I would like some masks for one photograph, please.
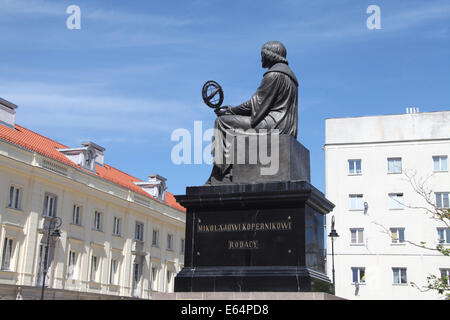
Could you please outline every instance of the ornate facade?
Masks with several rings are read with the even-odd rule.
[[[97,299],[136,298],[151,299],[153,292],[172,292],[175,274],[183,267],[185,223],[185,210],[166,189],[166,180],[158,175],[151,175],[146,183],[104,163],[105,149],[92,142],[83,143],[80,148],[70,148],[16,124],[14,119],[16,106],[0,98],[0,299],[39,299],[45,270],[46,299]],[[60,218],[59,237],[52,234],[47,240],[47,224],[55,217]]]

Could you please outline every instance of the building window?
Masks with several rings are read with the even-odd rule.
[[[438,242],[442,244],[450,244],[450,228],[437,228],[438,236]]]
[[[119,263],[118,260],[114,259],[111,259],[110,273],[110,277],[109,281],[111,285],[118,285],[118,267]]]
[[[90,150],[87,150],[85,154],[85,167],[91,170],[95,169],[94,168],[94,162],[95,158],[94,151]]]
[[[440,269],[440,270],[442,282],[443,283],[447,285],[449,284],[450,270],[450,269],[447,268],[444,268]]]
[[[8,207],[11,208],[16,209],[20,209],[21,205],[21,188],[14,186],[10,186],[10,195]]]
[[[94,214],[94,230],[101,231],[102,229],[102,213],[98,211],[95,211]]]
[[[402,173],[402,159],[400,158],[388,158],[388,173],[391,174],[395,174]]]
[[[433,156],[433,168],[434,172],[448,171],[448,157],[446,156]]]
[[[349,200],[350,210],[363,210],[364,208],[363,199],[363,195],[361,194],[350,194],[349,196]]]
[[[173,250],[173,236],[172,234],[168,234],[167,237],[167,250]]]
[[[393,268],[393,283],[396,284],[407,284],[407,269],[405,268]]]
[[[136,263],[133,263],[132,288],[132,296],[137,297],[138,297],[140,292],[141,274],[141,265],[142,264],[134,262]]]
[[[113,235],[118,236],[122,235],[121,234],[121,219],[117,217],[114,217],[113,228]]]
[[[94,255],[92,255],[91,260],[90,279],[91,281],[95,282],[99,282],[98,272],[99,262],[99,257]]]
[[[403,194],[401,193],[393,193],[389,194],[389,209],[394,210],[404,209],[404,207],[403,202],[404,204]]]
[[[181,239],[180,244],[180,254],[184,254],[185,250],[185,240],[183,239]]]
[[[364,230],[363,228],[359,228],[357,229],[350,229],[351,235],[351,244],[364,244]]]
[[[436,199],[436,207],[441,208],[450,208],[449,201],[449,193],[435,193]]]
[[[73,207],[73,213],[72,220],[72,224],[77,225],[81,225],[81,211],[82,207],[80,206],[75,204]]]
[[[352,175],[358,175],[362,173],[361,168],[361,159],[356,159],[358,160],[348,160],[349,168],[349,174]]]
[[[56,206],[57,196],[55,195],[46,193],[45,195],[44,202],[44,208],[43,215],[49,217],[55,217],[56,215]]]
[[[151,270],[151,288],[152,290],[156,290],[157,282],[157,273],[158,271],[156,267],[152,267]]]
[[[365,283],[365,268],[359,267],[353,267],[351,268],[352,272],[352,283],[356,284],[357,283]]]
[[[140,268],[140,264],[138,263],[133,263],[133,277],[134,285],[137,286],[139,284],[141,276]]]
[[[139,222],[136,222],[135,231],[135,240],[142,241],[143,241],[144,224]]]
[[[11,271],[12,269],[12,259],[14,251],[14,240],[10,238],[5,237],[4,240],[2,253],[1,270],[7,271]]]
[[[70,251],[69,254],[69,260],[68,265],[67,278],[70,279],[76,279],[78,275],[77,265],[77,253],[73,251]]]
[[[392,228],[390,229],[392,242],[394,244],[404,243],[405,239],[404,235],[405,231],[405,229],[403,228]]]
[[[158,247],[159,245],[159,231],[154,229],[152,235],[152,246],[154,246]]]
[[[39,249],[39,263],[38,282],[40,284],[42,284],[43,280],[44,272],[46,270],[48,270],[50,263],[49,251],[49,247],[43,244],[40,244]],[[47,282],[48,276],[48,275],[47,275],[46,280]]]

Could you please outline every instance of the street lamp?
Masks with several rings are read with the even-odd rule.
[[[331,230],[328,236],[331,238],[332,250],[332,269],[333,287],[333,294],[335,294],[335,276],[334,257],[334,238],[340,237],[334,228],[335,224],[335,218],[336,217],[332,216],[331,223]]]
[[[62,220],[58,217],[53,217],[48,220],[46,231],[47,235],[46,244],[46,248],[47,252],[46,255],[44,250],[44,254],[45,256],[44,259],[44,263],[42,283],[41,300],[44,300],[45,282],[48,271],[49,260],[50,250],[49,248],[50,244],[50,238],[52,238],[54,244],[61,235],[59,228],[62,224]]]

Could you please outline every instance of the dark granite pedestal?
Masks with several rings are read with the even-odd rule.
[[[262,183],[276,181],[304,180],[310,182],[310,155],[309,150],[300,143],[291,135],[270,135],[261,141],[262,137],[246,136],[241,136],[235,138],[233,142],[233,183]],[[265,152],[260,150],[264,145],[267,152],[267,159],[264,160],[262,156]],[[243,142],[244,146],[243,150],[239,150],[239,140]],[[243,157],[243,164],[240,160],[239,157]],[[253,157],[255,163],[249,160]]]
[[[326,199],[323,194],[306,181],[298,181],[273,182],[192,187],[188,187],[185,195],[176,196],[177,200],[187,209],[186,230],[185,266],[175,278],[175,292],[259,292],[263,291],[280,292],[331,292],[331,282],[325,274],[324,229],[324,215],[332,210],[334,205]]]

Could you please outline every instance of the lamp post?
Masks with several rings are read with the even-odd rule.
[[[50,244],[50,236],[52,239],[54,244],[61,235],[61,233],[59,229],[62,223],[61,219],[58,217],[53,217],[48,220],[46,231],[47,235],[46,244],[46,251],[48,252],[43,251],[44,257],[44,262],[43,260],[44,265],[43,272],[42,283],[41,300],[44,300],[45,282],[48,271],[49,259],[50,252],[49,248]]]
[[[333,216],[331,220],[331,230],[328,236],[331,238],[332,248],[332,266],[333,290],[333,294],[335,294],[335,276],[334,257],[334,238],[340,237],[334,228],[335,224],[335,217]]]

